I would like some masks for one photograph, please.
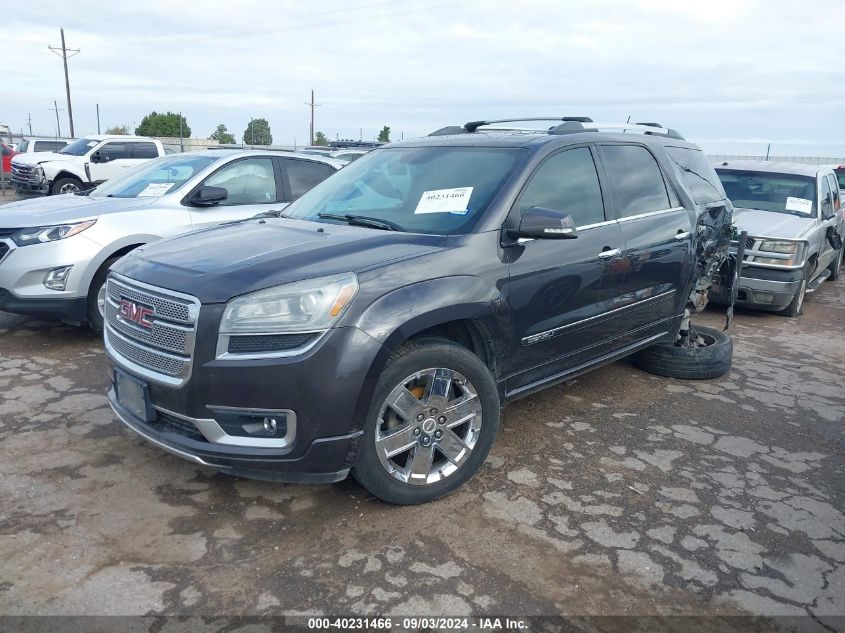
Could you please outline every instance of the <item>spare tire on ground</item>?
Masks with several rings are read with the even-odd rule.
[[[693,329],[708,344],[698,347],[682,347],[669,343],[662,343],[646,348],[633,356],[633,361],[636,366],[647,372],[666,377],[695,380],[716,378],[728,372],[732,363],[733,344],[730,336],[718,329],[698,326]]]

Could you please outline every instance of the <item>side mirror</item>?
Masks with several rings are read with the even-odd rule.
[[[189,204],[196,206],[212,206],[224,201],[228,198],[228,192],[225,188],[213,186],[202,186],[190,195],[188,200]]]
[[[567,213],[552,209],[540,207],[530,207],[522,215],[518,229],[507,231],[511,236],[519,238],[550,239],[571,239],[579,237],[573,218]]]
[[[98,150],[91,154],[90,162],[95,163],[104,163],[110,161],[109,155],[103,154]]]

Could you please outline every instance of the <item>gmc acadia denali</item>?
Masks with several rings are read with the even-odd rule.
[[[478,121],[441,130],[424,139],[397,143],[375,150],[346,167],[279,212],[145,245],[115,264],[107,281],[105,343],[114,382],[108,396],[115,413],[130,429],[167,451],[229,474],[274,481],[334,482],[351,474],[373,494],[389,502],[407,504],[431,501],[457,488],[477,471],[495,439],[502,407],[508,402],[633,353],[642,368],[689,379],[718,376],[730,368],[731,340],[720,331],[692,326],[690,316],[705,305],[712,277],[730,265],[731,206],[712,167],[696,146],[657,124],[601,125],[586,117],[562,117],[546,130],[495,127],[507,121]]]

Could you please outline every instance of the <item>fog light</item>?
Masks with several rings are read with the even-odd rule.
[[[758,292],[756,291],[753,293],[754,301],[758,303],[765,303],[769,304],[774,303],[775,298],[773,293],[767,292]]]
[[[53,269],[46,274],[43,283],[46,288],[58,291],[64,291],[66,288],[66,283],[73,266],[66,266]]]
[[[289,427],[295,418],[295,414],[291,411],[284,410],[272,411],[256,411],[212,408],[215,420],[229,436],[264,438],[283,438],[287,435]]]

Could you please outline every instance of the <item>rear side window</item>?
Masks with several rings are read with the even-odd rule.
[[[131,157],[137,159],[149,159],[158,157],[158,153],[156,145],[154,143],[140,142],[128,144],[130,149]]]
[[[701,150],[677,147],[666,147],[666,152],[672,162],[677,175],[692,196],[694,201],[699,204],[706,204],[722,200],[727,197],[717,174]]]
[[[46,141],[34,141],[34,151],[39,152],[54,151],[60,149],[66,145],[66,142]]]
[[[671,208],[663,175],[656,161],[650,152],[644,147],[636,145],[606,145],[601,147],[607,166],[607,170],[616,194],[620,217],[627,217]]]
[[[333,174],[335,170],[326,164],[304,160],[285,159],[283,164],[286,169],[291,192],[292,200],[296,199]]]
[[[547,160],[536,170],[521,196],[518,204],[520,214],[532,207],[543,207],[567,213],[571,216],[578,227],[605,221],[602,195],[595,164],[589,148],[583,147],[560,152]]]
[[[15,150],[19,153],[23,153],[27,151],[28,146],[30,142],[29,140],[22,140],[17,146],[17,150]]]

